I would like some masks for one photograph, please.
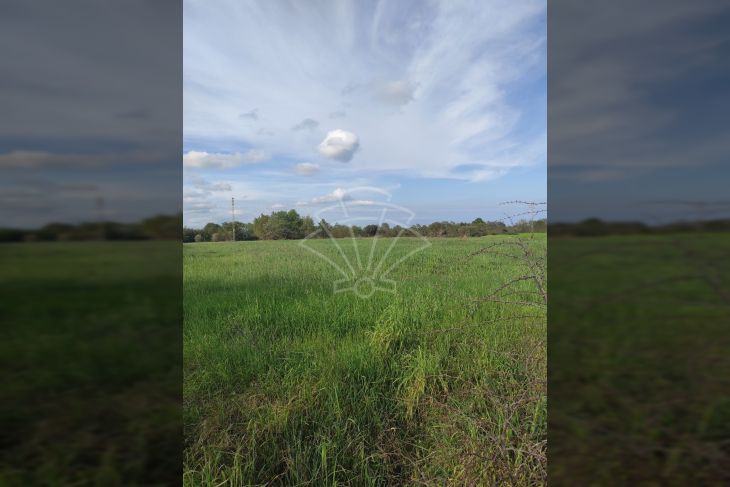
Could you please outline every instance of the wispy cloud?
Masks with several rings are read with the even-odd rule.
[[[292,130],[298,131],[301,130],[313,130],[319,126],[319,122],[315,120],[310,118],[306,118],[297,124],[292,127]]]
[[[545,1],[425,2],[414,10],[403,2],[332,2],[313,7],[281,2],[257,2],[241,5],[231,0],[222,0],[215,9],[193,1],[185,4],[185,134],[200,141],[236,137],[248,146],[279,156],[308,160],[318,156],[352,161],[350,172],[394,171],[413,176],[470,179],[472,175],[451,171],[456,166],[473,163],[505,166],[503,159],[508,156],[511,167],[545,163],[545,150],[540,154],[520,149],[545,138],[545,119],[536,118],[545,105]],[[347,151],[319,150],[323,134],[344,128],[368,143],[354,159]],[[258,128],[239,117],[240,106],[255,106],[266,115],[268,129],[282,134],[296,127],[297,137],[265,137]],[[332,124],[343,116],[347,109],[347,127]]]
[[[258,109],[254,109],[250,111],[239,115],[240,118],[245,119],[258,120]]]
[[[256,163],[268,160],[271,156],[263,150],[250,150],[242,153],[238,152],[234,153],[210,153],[203,151],[190,151],[183,155],[183,163],[185,168],[212,168],[227,169],[236,167],[245,164],[249,164]]]
[[[351,84],[344,87],[341,91],[342,95],[349,98],[360,97],[364,99],[370,98],[371,100],[388,105],[397,106],[405,105],[412,101],[414,97],[416,86],[408,80],[375,80],[362,84]]]
[[[306,176],[311,176],[317,174],[320,170],[320,166],[315,163],[306,162],[304,163],[300,163],[295,166],[295,170],[299,175]]]
[[[207,194],[215,192],[229,192],[233,189],[230,183],[222,182],[210,182],[201,177],[194,177],[192,180],[192,186],[196,189]]]

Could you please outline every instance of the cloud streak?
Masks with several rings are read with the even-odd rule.
[[[185,168],[209,168],[228,169],[237,167],[246,164],[252,164],[262,162],[268,160],[271,156],[263,151],[254,149],[241,153],[242,152],[229,153],[210,153],[203,151],[190,151],[183,155],[183,164]]]
[[[311,176],[315,175],[320,172],[320,168],[319,164],[306,162],[304,163],[300,163],[295,166],[296,173],[302,176]]]

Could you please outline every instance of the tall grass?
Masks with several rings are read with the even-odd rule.
[[[550,391],[553,396],[550,413],[550,480],[554,485],[624,485],[701,486],[730,485],[730,334],[727,327],[730,322],[730,262],[727,257],[730,240],[727,234],[698,233],[551,239],[550,264],[561,269],[551,274],[550,346]]]
[[[503,285],[525,273],[512,255],[479,251],[490,244],[514,241],[515,235],[464,240],[439,240],[396,267],[389,277],[396,281],[397,293],[377,292],[367,300],[350,293],[333,293],[333,281],[341,277],[328,264],[291,241],[194,244],[184,247],[184,343],[185,485],[472,485],[508,482],[517,485],[537,485],[545,482],[546,399],[545,388],[545,312],[533,282],[517,279],[509,288],[521,296],[518,302],[499,302],[486,298]],[[388,258],[394,261],[421,244],[417,239],[400,239]],[[544,256],[545,235],[527,241],[531,250]],[[337,257],[330,241],[316,241],[318,251]],[[355,240],[360,255],[367,255],[372,239]],[[348,240],[342,251],[354,262],[356,249]],[[384,244],[376,252],[375,259],[383,255]]]
[[[0,321],[4,330],[0,346],[0,370],[4,371],[0,409],[0,487],[82,485],[176,485],[180,483],[180,405],[181,383],[181,244],[169,241],[137,242],[51,242],[3,244],[0,253]]]

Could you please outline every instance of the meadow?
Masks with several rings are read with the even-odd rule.
[[[551,485],[728,485],[730,481],[730,333],[730,239],[727,233],[707,233],[597,237],[593,238],[550,238],[549,249],[550,284],[549,329],[549,429],[550,433],[549,470]]]
[[[9,487],[79,485],[175,485],[180,483],[181,380],[181,246],[178,242],[151,241],[143,242],[57,242],[0,244],[0,317],[3,333],[0,343],[0,369],[4,372],[2,401],[0,407],[0,485]]]
[[[546,291],[526,276],[545,264],[546,235],[528,236],[504,235],[465,239],[431,239],[431,245],[394,267],[389,276],[395,283],[395,292],[376,291],[366,299],[352,292],[333,293],[333,282],[343,277],[324,260],[293,241],[264,241],[186,244],[184,248],[184,325],[183,330],[185,451],[183,481],[187,486],[298,485],[543,485],[546,481]],[[352,263],[367,256],[374,239],[343,240],[342,254],[327,240],[310,241],[315,250],[335,260],[345,258]],[[372,258],[394,262],[422,245],[417,238],[401,238],[386,257],[387,239],[380,239]]]

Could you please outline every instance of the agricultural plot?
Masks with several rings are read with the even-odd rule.
[[[464,239],[433,239],[430,247],[417,251],[422,242],[416,238],[400,239],[386,256],[391,239],[380,239],[372,260],[394,262],[414,251],[387,276],[395,283],[395,293],[377,290],[363,297],[352,291],[333,293],[333,282],[344,277],[325,259],[294,241],[273,241],[189,244],[184,247],[184,359],[185,485],[490,485],[497,483],[536,485],[546,482],[546,319],[544,282],[526,277],[545,264],[546,235],[525,236],[517,246],[517,235]],[[342,240],[341,252],[325,239],[310,242],[320,254],[352,263],[369,254],[373,239]]]
[[[730,240],[727,233],[550,239],[549,258],[551,272],[549,360],[550,396],[554,395],[549,412],[550,440],[549,479],[557,485],[728,485],[730,458],[730,296]]]

